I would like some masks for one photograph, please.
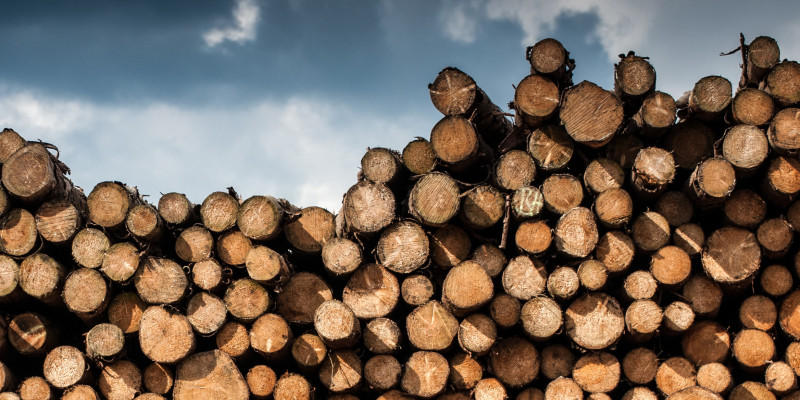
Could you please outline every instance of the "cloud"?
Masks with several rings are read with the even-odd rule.
[[[243,44],[256,39],[256,30],[260,17],[260,7],[257,3],[257,0],[237,0],[232,12],[234,20],[231,25],[223,28],[213,28],[203,34],[203,39],[208,47],[215,47],[226,41],[230,41],[239,44]]]
[[[472,0],[470,1],[448,1],[444,7],[440,10],[439,18],[441,22],[444,36],[454,41],[464,43],[471,43],[476,40],[478,31],[478,21],[475,17],[475,12],[479,10],[480,0]]]
[[[88,193],[97,183],[108,180],[118,180],[137,187],[154,204],[163,192],[182,192],[198,205],[210,193],[232,186],[244,197],[260,194],[282,197],[301,207],[316,205],[337,213],[341,205],[342,195],[355,183],[362,156],[367,147],[383,146],[399,149],[435,122],[416,116],[394,115],[390,118],[351,108],[334,99],[323,99],[299,96],[280,101],[265,100],[236,108],[184,106],[166,103],[139,104],[134,106],[112,105],[52,97],[48,95],[0,87],[0,127],[10,127],[28,139],[40,139],[58,146],[61,158],[72,170],[71,179]]]

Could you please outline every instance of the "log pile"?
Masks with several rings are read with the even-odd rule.
[[[527,50],[532,73],[520,81],[506,115],[467,74],[452,66],[441,71],[429,86],[432,103],[443,115],[428,138],[414,138],[401,152],[379,147],[365,152],[357,182],[345,193],[339,214],[315,206],[300,208],[283,199],[259,195],[242,200],[232,188],[210,194],[198,205],[178,193],[167,193],[152,205],[133,187],[113,181],[99,183],[87,194],[73,185],[54,145],[27,141],[10,128],[0,132],[0,318],[0,399],[343,399],[682,399],[799,399],[800,358],[800,254],[794,239],[800,229],[800,63],[780,59],[776,41],[760,36],[747,44],[741,39],[742,77],[736,89],[722,76],[703,77],[680,99],[656,90],[656,73],[649,60],[630,51],[615,65],[613,92],[590,82],[572,83],[575,62],[557,39],[544,39]]]

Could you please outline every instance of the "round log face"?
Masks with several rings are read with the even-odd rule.
[[[611,346],[621,335],[624,328],[624,315],[618,302],[612,297],[604,293],[597,292],[586,294],[578,298],[570,304],[565,313],[565,329],[569,337],[580,346],[592,350],[599,350]]]
[[[249,390],[246,382],[231,358],[226,354],[218,350],[213,350],[192,355],[178,365],[176,371],[175,386],[173,390],[173,400],[207,400],[218,399],[247,400],[249,396]]]

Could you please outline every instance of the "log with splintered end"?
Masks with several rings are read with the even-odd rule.
[[[361,160],[361,172],[364,178],[371,181],[387,184],[397,180],[402,170],[399,155],[394,151],[384,148],[368,148]]]
[[[148,204],[141,204],[133,207],[129,210],[126,219],[126,226],[129,232],[135,237],[141,240],[152,242],[157,241],[161,236],[163,231],[162,226],[163,222],[160,217],[156,208]]]
[[[398,385],[402,374],[402,366],[396,358],[390,355],[377,355],[367,360],[364,365],[364,378],[371,388],[383,391],[388,390]]]
[[[288,275],[289,269],[288,265],[283,256],[268,247],[259,245],[251,248],[248,252],[245,258],[245,266],[249,277],[254,280],[262,284],[266,284],[274,282],[283,276]]]
[[[39,376],[31,376],[24,379],[17,390],[19,394],[18,398],[21,400],[48,400],[55,399],[51,387],[43,377]]]
[[[528,152],[536,162],[537,166],[546,171],[558,170],[564,168],[572,158],[574,150],[574,141],[569,135],[563,126],[558,124],[549,124],[540,127],[532,131],[528,137],[527,148]]]
[[[208,336],[218,331],[225,322],[227,314],[227,310],[224,301],[215,295],[205,292],[199,292],[192,296],[187,303],[186,316],[195,331],[202,336]]]
[[[749,231],[739,228],[730,226],[721,228],[713,232],[706,242],[706,247],[702,254],[701,261],[706,274],[718,283],[732,285],[741,283],[753,276],[760,266],[761,251],[755,235]]]
[[[689,108],[698,118],[707,121],[712,121],[721,117],[730,104],[732,97],[732,86],[729,80],[720,76],[708,76],[698,80],[689,96]]]
[[[575,257],[585,257],[593,251],[599,238],[597,227],[594,217],[594,213],[586,207],[575,207],[562,215],[559,219],[554,231],[555,244],[558,251],[568,256]]]
[[[177,362],[189,355],[195,348],[195,337],[190,323],[186,317],[180,313],[172,312],[160,306],[150,306],[142,313],[139,331],[139,343],[145,356],[155,362],[170,364]]]
[[[196,218],[195,211],[196,207],[183,193],[172,192],[163,195],[160,197],[157,208],[161,217],[166,223],[177,226],[184,225],[190,222]]]
[[[569,210],[580,205],[583,199],[583,188],[579,179],[572,175],[568,174],[552,174],[542,183],[541,190],[545,204],[545,208],[554,213],[559,214],[564,214]]]
[[[0,163],[6,163],[9,158],[18,150],[26,145],[27,141],[23,138],[15,131],[9,128],[4,128],[0,133]]]
[[[659,363],[657,354],[653,351],[644,347],[639,347],[627,352],[622,361],[622,370],[626,378],[633,383],[639,385],[647,385],[655,379]]]
[[[678,168],[686,170],[692,170],[699,162],[713,154],[713,148],[715,140],[715,133],[704,123],[698,120],[691,119],[680,122],[672,127],[667,135],[664,144],[664,149],[670,151],[674,159],[674,163]]]
[[[63,289],[61,293],[64,303],[70,311],[77,315],[86,322],[94,321],[104,309],[109,299],[107,295],[109,289],[106,282],[97,270],[85,268],[81,268],[72,271],[65,280]]]
[[[121,328],[125,334],[138,332],[142,314],[147,307],[146,305],[136,293],[132,292],[119,292],[110,302],[107,311],[109,322]]]
[[[397,279],[391,272],[377,264],[369,263],[363,265],[351,276],[343,290],[342,297],[343,303],[352,310],[356,317],[363,319],[372,319],[386,316],[393,311],[399,300],[401,288]]]
[[[36,244],[38,235],[35,218],[29,211],[21,208],[15,208],[8,212],[0,221],[0,251],[12,256],[22,256],[31,252]]]
[[[152,304],[167,304],[174,303],[182,299],[189,286],[187,277],[183,269],[180,265],[168,258],[164,258],[146,257],[142,262],[133,278],[135,287],[137,292],[143,301]]]
[[[62,190],[61,186],[65,179],[53,161],[53,157],[42,144],[33,143],[22,146],[4,161],[2,169],[2,180],[4,188],[12,195],[25,203],[31,204],[40,202],[53,195],[55,191]]]
[[[378,259],[384,267],[394,272],[402,274],[411,273],[424,265],[428,258],[430,250],[428,237],[420,225],[412,221],[400,221],[391,225],[382,231],[376,249]]]
[[[469,227],[476,229],[487,229],[497,224],[504,217],[506,200],[504,195],[498,189],[491,185],[479,185],[465,192],[459,214],[461,220]]]
[[[206,197],[200,207],[199,212],[201,221],[204,226],[213,232],[221,232],[234,226],[239,208],[239,203],[235,197],[228,193],[224,192],[213,192]]]
[[[437,301],[433,300],[425,304],[414,309],[406,318],[406,326],[407,336],[412,345],[416,348],[422,350],[431,350],[436,351],[443,350],[449,347],[458,333],[459,322],[442,304]]]
[[[419,351],[412,354],[406,362],[404,368],[401,384],[402,389],[410,395],[425,398],[431,398],[442,392],[446,386],[450,370],[448,362],[441,354],[429,351]]]
[[[73,238],[82,225],[84,217],[85,209],[79,209],[75,203],[81,204],[80,201],[73,202],[66,199],[53,199],[42,204],[36,211],[35,216],[36,226],[39,233],[44,239],[51,243],[58,244],[64,244]],[[1,216],[5,212],[0,212]],[[0,211],[2,207],[0,204]]]
[[[579,346],[592,350],[600,350],[610,346],[619,339],[622,334],[625,325],[623,312],[617,300],[604,293],[595,292],[585,294],[572,302],[568,307],[565,313],[565,329],[569,337]]]
[[[436,156],[430,143],[430,142],[423,138],[417,138],[407,144],[402,153],[402,160],[403,164],[412,174],[417,175],[427,174],[432,171],[436,164]]]
[[[734,169],[730,162],[720,157],[706,159],[699,164],[692,173],[689,179],[690,194],[693,198],[696,205],[702,209],[707,209],[721,206],[726,198],[732,193],[736,185],[736,174]]]
[[[645,95],[654,89],[656,78],[656,71],[646,57],[636,56],[633,52],[629,52],[626,56],[619,55],[621,59],[619,63],[614,65],[614,88],[617,96],[624,99],[636,98]]]
[[[20,264],[19,286],[26,293],[36,299],[50,306],[57,306],[63,303],[60,294],[66,272],[65,268],[60,262],[44,253],[34,253],[23,260]]]
[[[112,245],[105,251],[100,269],[101,272],[112,281],[120,283],[127,282],[135,273],[140,263],[141,255],[142,254],[136,246],[127,242],[120,242]]]
[[[778,105],[785,107],[796,105],[800,100],[800,87],[796,84],[800,78],[800,63],[794,61],[784,60],[770,69],[765,79],[765,91],[770,94]]]
[[[493,346],[489,354],[489,368],[500,381],[512,388],[519,388],[529,384],[534,380],[539,373],[540,367],[540,360],[539,353],[535,346],[528,340],[519,336],[510,336],[499,341]]]
[[[726,132],[722,145],[722,152],[723,156],[737,171],[746,172],[751,172],[756,169],[766,160],[769,149],[769,146],[767,138],[762,130],[752,125],[736,125]]]
[[[696,370],[689,360],[682,357],[672,357],[665,360],[659,367],[655,379],[656,384],[658,388],[666,397],[685,389],[696,385]]]
[[[626,190],[619,188],[611,188],[601,193],[595,198],[594,209],[601,223],[605,226],[613,228],[617,228],[627,223],[633,215],[633,201],[630,195]]]
[[[276,299],[277,307],[277,312],[290,323],[311,324],[314,320],[314,313],[318,306],[325,301],[333,299],[333,295],[331,289],[325,281],[317,275],[307,272],[300,272],[293,275],[278,294]]]
[[[478,134],[473,123],[464,117],[456,116],[446,116],[433,127],[430,137],[430,142],[435,153],[438,159],[449,165],[464,164],[468,164],[474,161],[480,146]]]
[[[577,142],[593,147],[600,147],[608,143],[623,123],[623,107],[618,98],[612,93],[588,81],[584,81],[566,90],[564,94],[559,116],[568,134]]]
[[[572,376],[576,383],[585,391],[591,393],[606,393],[611,391],[618,385],[621,374],[621,368],[618,359],[610,353],[601,351],[588,353],[579,358],[576,363],[572,372]]]
[[[290,353],[293,336],[292,332],[287,322],[279,314],[268,313],[260,316],[253,324],[249,333],[250,344],[253,349],[266,360],[271,361],[280,361],[286,358]]]
[[[671,303],[664,308],[664,318],[661,324],[664,328],[665,335],[673,335],[685,332],[685,331],[691,327],[694,322],[695,314],[691,307],[687,304],[681,301],[676,301]]]
[[[544,252],[550,247],[552,240],[552,235],[551,228],[543,221],[527,220],[520,223],[515,233],[514,240],[518,248],[523,251],[530,254],[539,254]]]
[[[363,260],[362,250],[359,244],[347,238],[334,237],[327,241],[323,246],[321,254],[322,261],[326,270],[335,276],[347,275],[355,271],[361,264]],[[388,268],[385,262],[381,261],[384,266]],[[427,244],[424,249],[427,253]],[[428,237],[425,237],[426,242]]]
[[[401,285],[401,296],[406,303],[413,306],[419,306],[431,299],[434,293],[434,286],[430,279],[423,275],[411,275],[404,279]]]
[[[110,358],[120,353],[123,349],[125,342],[124,332],[116,325],[108,323],[102,323],[92,327],[86,335],[86,352],[89,357],[96,358]]]
[[[383,184],[366,181],[361,181],[350,187],[344,198],[342,211],[348,228],[355,232],[372,233],[384,228],[390,224],[395,216],[395,197],[389,188]]]
[[[128,400],[132,399],[141,391],[142,379],[141,371],[136,364],[127,360],[120,360],[103,366],[98,379],[98,388],[101,394],[108,400]]]
[[[318,335],[310,334],[303,334],[294,340],[291,347],[291,355],[295,362],[301,370],[311,370],[320,365],[327,354],[327,348]]]
[[[311,400],[314,398],[313,393],[313,388],[309,382],[300,374],[290,373],[287,372],[277,380],[273,394],[273,399],[278,400]]]
[[[547,38],[539,41],[528,49],[527,57],[531,67],[531,74],[537,74],[535,73],[551,76],[567,85],[571,83],[571,70],[574,68],[573,61],[569,59],[569,53],[558,40],[551,38]]]
[[[525,333],[532,339],[536,341],[544,341],[551,338],[561,330],[563,323],[563,317],[561,308],[555,301],[547,297],[539,296],[531,299],[526,302],[522,308],[520,318]]]
[[[129,210],[133,207],[138,204],[139,200],[135,194],[135,189],[130,188],[118,182],[105,181],[97,184],[87,197],[87,204],[90,220],[100,226],[112,230],[117,229],[124,224]]]
[[[245,278],[233,281],[227,288],[224,295],[224,301],[228,312],[235,318],[244,322],[250,322],[256,319],[268,309],[271,303],[269,294],[263,286],[253,279]]]
[[[732,101],[731,105],[732,117],[737,123],[756,126],[761,126],[767,124],[772,118],[776,111],[774,102],[768,94],[761,90],[754,88],[745,88],[737,92]]]
[[[59,346],[50,351],[44,360],[43,367],[43,374],[46,380],[54,387],[58,389],[64,389],[79,382],[87,380],[89,370],[83,353],[75,347],[69,346]]]
[[[621,188],[625,180],[624,172],[621,166],[614,160],[607,158],[594,158],[586,167],[583,174],[583,181],[586,188],[595,193],[602,193],[613,188]]]
[[[298,218],[287,224],[284,228],[284,234],[286,238],[293,247],[301,252],[308,253],[317,253],[321,252],[325,243],[334,237],[335,233],[335,226],[334,215],[326,209],[319,207],[308,207],[301,210]]]
[[[71,247],[73,260],[79,265],[88,268],[96,268],[102,265],[105,255],[111,243],[108,237],[100,230],[92,228],[84,228],[77,233],[73,239]]]
[[[521,220],[537,217],[541,212],[544,206],[544,199],[540,190],[534,186],[523,186],[515,191],[511,199],[511,211],[514,217]]]
[[[188,357],[176,367],[175,384],[172,398],[176,400],[206,400],[219,399],[246,400],[250,397],[247,383],[234,362],[229,356],[219,350],[214,350],[194,354]]]
[[[477,356],[486,354],[497,339],[497,327],[493,320],[485,314],[479,313],[474,313],[463,319],[459,327],[458,336],[458,341],[461,348],[465,351]]]
[[[362,363],[355,351],[349,350],[335,350],[331,351],[320,366],[319,375],[320,382],[332,393],[338,393],[355,390],[361,383],[363,376],[363,370]]]
[[[519,120],[526,124],[534,126],[540,124],[554,115],[558,107],[560,99],[559,89],[555,82],[542,75],[529,75],[523,79],[516,87],[513,104]]]
[[[350,347],[356,344],[360,337],[360,325],[357,317],[348,305],[338,300],[327,300],[319,305],[314,314],[314,327],[316,332],[327,346],[336,349]]]
[[[791,154],[800,150],[800,109],[796,108],[787,108],[777,112],[770,123],[767,133],[767,137],[771,148],[779,152]]]
[[[500,156],[494,167],[494,182],[498,188],[509,191],[515,191],[522,187],[530,184],[536,176],[536,165],[531,155],[523,150],[514,149]]]
[[[672,182],[675,177],[676,169],[675,160],[672,153],[664,149],[657,147],[649,147],[639,151],[634,161],[631,178],[634,188],[643,195],[648,196],[653,196],[659,194],[665,190],[667,185]]]
[[[632,122],[638,130],[640,136],[651,138],[658,138],[664,135],[675,122],[677,109],[674,98],[668,94],[657,91],[646,96],[643,101],[641,106],[632,117]]]

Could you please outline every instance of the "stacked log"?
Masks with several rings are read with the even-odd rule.
[[[461,69],[445,67],[429,86],[431,101],[442,116],[427,138],[415,138],[400,152],[380,147],[366,150],[357,181],[347,190],[338,214],[313,206],[300,207],[266,194],[242,199],[233,188],[217,191],[195,204],[181,193],[167,193],[152,205],[135,188],[113,180],[99,183],[87,194],[73,185],[54,145],[27,141],[10,128],[0,132],[0,399],[351,399],[355,398],[522,399],[702,399],[799,398],[800,356],[800,255],[795,237],[800,227],[800,124],[800,67],[793,61],[780,61],[778,43],[765,36],[742,45],[743,77],[735,91],[728,79],[714,75],[702,78],[680,100],[657,90],[655,69],[646,58],[629,51],[615,67],[613,92],[590,82],[572,83],[575,62],[557,39],[544,39],[526,50],[531,74],[519,80],[512,104],[513,122]]]

